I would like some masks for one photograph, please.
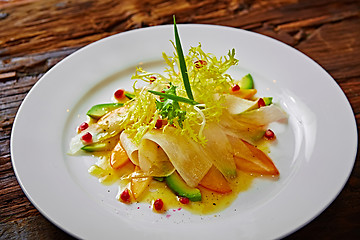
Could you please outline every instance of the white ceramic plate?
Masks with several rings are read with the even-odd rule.
[[[260,96],[273,96],[276,103],[281,105],[289,114],[289,124],[277,124],[273,126],[277,134],[278,144],[272,148],[271,155],[281,174],[279,181],[257,180],[249,191],[241,194],[229,208],[217,214],[202,216],[193,215],[183,210],[170,210],[167,216],[153,213],[145,204],[124,205],[115,199],[117,186],[104,186],[87,173],[87,168],[96,161],[89,157],[71,157],[67,155],[69,141],[78,125],[85,120],[85,113],[93,104],[109,102],[115,89],[132,86],[130,78],[139,64],[149,70],[162,71],[162,51],[172,54],[173,27],[169,25],[135,30],[116,35],[91,44],[68,57],[43,76],[26,97],[20,108],[14,124],[11,142],[12,163],[19,182],[27,196],[40,212],[58,226],[76,237],[90,239],[129,237],[133,239],[218,239],[271,239],[286,236],[306,224],[323,211],[335,198],[346,183],[354,163],[357,145],[357,130],[352,110],[345,96],[333,79],[316,63],[298,51],[280,42],[255,33],[226,27],[203,25],[178,25],[184,51],[200,42],[204,50],[220,56],[226,55],[229,49],[235,48],[240,64],[230,71],[238,79],[246,73],[252,73]]]

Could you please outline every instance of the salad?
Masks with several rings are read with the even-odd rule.
[[[235,79],[226,72],[238,64],[234,48],[225,55],[219,58],[202,50],[202,46],[191,47],[187,55],[183,53],[177,27],[174,19],[175,42],[171,42],[175,50],[172,57],[163,52],[163,58],[167,66],[162,73],[149,72],[139,66],[132,77],[134,83],[132,89],[119,89],[114,91],[114,102],[95,105],[87,112],[88,119],[79,126],[76,134],[70,141],[70,154],[74,155],[80,152],[92,154],[98,158],[97,163],[90,167],[89,173],[97,177],[105,184],[119,183],[119,192],[116,197],[123,203],[149,202],[156,212],[163,212],[170,208],[181,207],[200,214],[216,212],[226,208],[237,195],[251,186],[252,179],[256,177],[269,177],[275,181],[279,176],[279,171],[267,154],[269,144],[276,140],[275,132],[268,128],[270,123],[284,120],[288,117],[280,107],[273,103],[272,97],[258,97],[252,76],[248,74],[239,79]]]

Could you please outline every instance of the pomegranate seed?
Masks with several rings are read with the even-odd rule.
[[[158,199],[156,200],[155,200],[153,205],[155,210],[159,211],[162,210],[164,204],[162,200],[163,199]]]
[[[240,86],[237,84],[234,86],[233,86],[231,90],[234,92],[235,92],[240,90]]]
[[[81,139],[84,144],[88,144],[92,142],[92,137],[91,133],[88,132],[84,134],[81,138]]]
[[[155,76],[151,76],[150,79],[150,83],[154,82],[157,78]]]
[[[265,102],[261,97],[258,101],[258,106],[259,108],[265,106],[266,106],[266,103]]]
[[[194,62],[196,68],[198,68],[198,69],[203,67],[203,66],[207,65],[207,62],[203,60],[199,60]]]
[[[161,128],[163,124],[161,119],[159,119],[156,121],[155,128],[160,129]]]
[[[189,203],[189,199],[185,197],[180,197],[179,199],[180,203],[184,204],[188,204]]]
[[[125,97],[125,90],[124,89],[120,89],[116,91],[115,91],[114,95],[115,99],[121,99]]]
[[[265,136],[264,134],[265,138],[270,139],[271,139],[275,138],[275,134],[274,133],[271,129],[269,129],[265,131]]]
[[[89,127],[88,123],[84,122],[78,127],[78,132],[81,132],[85,130]]]
[[[120,199],[125,202],[128,202],[130,199],[130,194],[128,188],[124,188],[126,189],[120,194]]]

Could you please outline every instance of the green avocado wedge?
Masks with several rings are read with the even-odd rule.
[[[272,99],[274,98],[270,97],[263,97],[263,99],[266,105],[267,106],[272,104]]]
[[[161,182],[162,182],[166,179],[163,177],[153,177],[154,180]]]
[[[81,147],[81,150],[83,150],[87,152],[98,152],[109,151],[113,150],[115,146],[119,141],[119,135],[114,135],[116,136],[112,137],[100,142],[97,142]]]
[[[239,83],[240,87],[240,89],[253,89],[254,87],[254,82],[251,74],[248,74],[246,75],[241,79]]]
[[[88,111],[87,114],[90,117],[97,120],[98,119],[105,115],[107,113],[117,108],[124,106],[124,104],[122,103],[107,103],[103,104],[100,104],[92,106]]]
[[[107,151],[109,150],[108,144],[106,143],[102,142],[100,143],[96,143],[88,145],[83,146],[81,149],[88,152],[92,152]]]
[[[191,201],[200,201],[202,200],[202,196],[200,190],[196,188],[189,187],[176,171],[175,172],[165,178],[165,180],[169,188],[179,196],[188,198]]]

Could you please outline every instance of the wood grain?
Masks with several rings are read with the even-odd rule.
[[[172,15],[176,13],[177,23],[195,23],[214,24],[244,29],[272,37],[292,46],[312,58],[328,71],[345,93],[353,109],[359,133],[360,116],[360,1],[354,0],[208,0],[201,1],[137,0],[114,1],[110,0],[79,0],[75,1],[65,0],[12,0],[0,2],[0,220],[0,239],[71,239],[71,237],[44,218],[34,207],[25,196],[18,183],[11,165],[10,146],[11,129],[20,104],[31,88],[41,77],[47,71],[64,58],[87,44],[117,33],[145,27],[172,23]],[[360,170],[358,153],[352,174],[340,195],[320,216],[303,228],[289,236],[288,239],[360,239],[360,205]]]

